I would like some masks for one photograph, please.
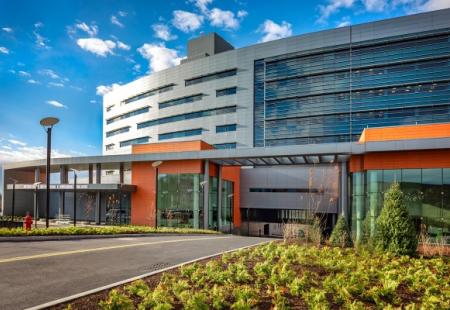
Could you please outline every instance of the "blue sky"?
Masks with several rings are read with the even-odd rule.
[[[45,151],[45,134],[38,121],[45,116],[56,116],[62,121],[55,127],[53,143],[55,156],[71,156],[101,154],[102,108],[101,95],[117,85],[129,82],[143,75],[175,65],[186,55],[186,40],[215,30],[236,47],[241,47],[260,42],[304,33],[443,8],[450,7],[450,0],[319,0],[313,1],[291,0],[252,0],[108,1],[99,0],[81,1],[23,1],[0,0],[0,164],[7,161],[43,158]]]

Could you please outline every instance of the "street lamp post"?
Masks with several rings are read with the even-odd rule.
[[[38,209],[38,203],[37,199],[38,187],[41,183],[42,182],[37,182],[33,184],[34,190],[35,188],[34,195],[34,212],[33,212],[35,228],[37,228]]]
[[[51,135],[53,126],[57,124],[59,121],[59,119],[54,117],[49,117],[45,118],[40,121],[40,125],[46,130],[47,134],[47,149],[46,172],[46,226],[48,229],[49,225],[50,202],[50,171],[51,149]]]
[[[73,171],[74,175],[74,189],[73,206],[74,222],[74,226],[76,226],[76,198],[77,182],[77,178],[78,170],[72,168],[69,170]]]
[[[12,178],[8,178],[13,182],[12,187],[13,185],[12,192],[12,197],[11,214],[11,223],[15,222],[14,221],[15,211],[15,186],[17,182],[18,184],[18,180]]]
[[[157,228],[158,222],[157,224],[158,214],[158,175],[158,167],[164,162],[162,161],[156,161],[152,163],[152,167],[155,168],[155,189],[156,187],[155,194],[155,228]]]

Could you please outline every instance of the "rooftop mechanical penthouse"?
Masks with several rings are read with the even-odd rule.
[[[104,96],[103,156],[53,160],[52,169],[62,185],[55,185],[52,216],[72,212],[65,207],[71,198],[67,169],[73,167],[86,171],[86,195],[76,199],[92,199],[92,207],[84,219],[104,223],[115,214],[121,214],[120,222],[147,225],[205,227],[254,234],[281,235],[281,223],[288,221],[304,222],[306,209],[320,214],[325,228],[332,228],[339,213],[347,217],[355,234],[360,235],[364,218],[377,216],[382,205],[383,192],[396,179],[410,198],[408,207],[418,227],[424,223],[431,234],[449,234],[450,224],[450,58],[450,9],[437,11],[302,35],[237,49],[214,33],[189,41],[187,58],[179,65],[150,75],[121,86]],[[41,161],[9,164],[4,174],[24,175],[22,192],[27,192],[26,184],[38,179],[43,172]],[[10,191],[7,183],[4,214],[9,212]],[[163,162],[159,168],[151,165],[158,161]]]

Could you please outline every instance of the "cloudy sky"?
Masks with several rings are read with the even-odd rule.
[[[101,154],[102,95],[118,85],[129,82],[144,75],[176,65],[186,54],[186,40],[215,30],[236,47],[240,47],[293,35],[404,15],[450,7],[450,0],[272,0],[195,0],[113,1],[101,0],[79,1],[46,1],[0,0],[0,162],[44,158],[45,134],[38,121],[45,116],[56,116],[62,120],[54,130],[54,156],[73,156]]]

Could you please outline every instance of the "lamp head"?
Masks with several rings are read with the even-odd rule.
[[[17,184],[19,181],[15,179],[10,177],[9,180],[13,182],[15,184]]]
[[[155,168],[156,168],[162,164],[164,162],[160,161],[156,161],[152,163],[152,167]]]
[[[58,123],[59,121],[59,119],[55,117],[47,117],[42,119],[41,118],[40,125],[47,128],[49,127],[52,127]]]

